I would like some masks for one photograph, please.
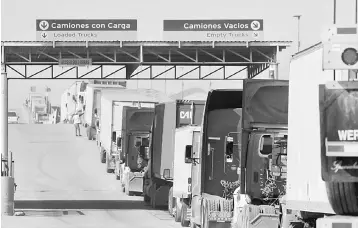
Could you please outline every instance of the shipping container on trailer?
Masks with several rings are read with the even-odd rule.
[[[89,140],[94,140],[92,139],[96,138],[98,144],[98,129],[96,126],[96,122],[100,116],[101,114],[101,91],[113,91],[122,90],[126,88],[124,86],[118,85],[88,84],[86,88],[85,97],[85,103],[84,120],[84,124],[87,129],[87,136]],[[97,112],[97,116],[96,117],[95,112]]]
[[[145,175],[143,190],[145,202],[150,202],[152,207],[156,208],[158,206],[167,206],[172,204],[172,202],[168,202],[169,198],[169,191],[173,184],[174,170],[174,151],[175,129],[187,125],[200,125],[202,120],[202,115],[205,103],[204,101],[192,100],[177,100],[175,101],[169,102],[156,105],[155,110],[155,114],[153,128],[151,137],[150,158],[148,169]]]

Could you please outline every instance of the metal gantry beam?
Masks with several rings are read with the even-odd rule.
[[[221,79],[236,79],[233,75],[227,76],[225,72],[227,66],[231,66],[238,67],[238,72],[243,71],[240,69],[247,69],[248,72],[247,77],[252,78],[269,67],[270,64],[277,64],[277,53],[284,49],[292,43],[288,41],[246,42],[182,42],[177,42],[122,41],[118,42],[3,42],[5,54],[4,55],[6,67],[17,74],[26,79],[33,78],[43,72],[50,69],[51,78],[66,78],[65,73],[76,71],[75,78],[91,78],[90,73],[101,71],[100,75],[93,78],[105,78],[114,77],[118,71],[126,70],[126,74],[125,79],[139,79],[138,76],[147,70],[135,71],[138,66],[169,66],[175,71],[173,79],[187,79],[185,76],[194,71],[198,70],[199,74],[196,79],[212,79],[208,77],[221,70],[223,70]],[[71,66],[65,71],[55,76],[53,67],[59,65],[60,60],[67,59],[73,59],[73,57],[84,60],[86,58],[91,60],[91,65],[96,68],[89,70],[83,74],[78,74],[79,66]],[[176,70],[176,66],[190,66],[195,68],[188,73],[178,76]],[[200,73],[202,66],[219,66],[221,67],[206,75]],[[148,67],[151,73],[149,79],[162,79],[160,76],[171,70],[166,69],[160,73],[152,75],[152,67]],[[29,76],[27,67],[44,65],[45,67]],[[115,66],[117,69],[108,74],[103,74],[103,68],[107,66]],[[24,72],[19,72],[21,71],[14,66],[25,65]]]

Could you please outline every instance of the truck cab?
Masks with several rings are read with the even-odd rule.
[[[122,190],[128,195],[142,193],[143,187],[143,176],[148,164],[149,156],[149,138],[154,116],[154,108],[144,108],[130,107],[123,107],[122,122],[122,134],[117,139],[118,143],[116,145],[119,152],[119,156],[116,160],[115,172],[117,179],[121,181]]]
[[[192,159],[191,190],[191,217],[190,222],[192,227],[198,226],[205,228],[214,227],[220,224],[229,228],[232,215],[233,201],[229,189],[239,181],[240,153],[235,149],[240,143],[241,128],[242,114],[242,90],[217,90],[209,91],[205,106],[201,130],[199,147],[193,148]],[[234,143],[232,143],[233,149],[225,149],[225,140],[227,136],[235,138]]]

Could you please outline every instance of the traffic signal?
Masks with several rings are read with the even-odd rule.
[[[323,43],[323,70],[351,70],[358,69],[358,27],[336,27],[332,28],[328,38]]]

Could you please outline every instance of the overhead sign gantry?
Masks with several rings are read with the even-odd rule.
[[[234,76],[247,69],[247,78],[253,78],[271,65],[278,67],[277,54],[290,45],[291,41],[175,41],[25,41],[4,41],[2,47],[3,63],[8,71],[13,71],[25,79],[36,79],[40,73],[47,71],[48,78],[71,79],[121,78],[114,77],[117,72],[125,70],[127,75],[121,79],[132,79],[137,75],[136,79],[142,79],[140,73],[147,70],[151,71],[150,78],[143,79],[164,79],[160,76],[169,71],[174,71],[174,77],[165,79],[187,79],[186,75],[194,71],[198,71],[198,79],[206,79],[213,80],[210,75],[220,70],[222,71],[221,79],[243,79]],[[204,76],[201,71],[201,66],[218,66],[221,67]],[[236,66],[245,67],[230,75],[225,73],[225,66]],[[195,66],[193,70],[179,75],[177,71],[177,66]],[[151,72],[153,66],[169,66],[169,68],[155,75]],[[84,74],[79,74],[77,69],[81,66],[96,66]],[[53,70],[54,66],[68,67],[66,70],[56,75]],[[43,67],[30,75],[27,69],[32,66]],[[111,73],[104,74],[104,69],[108,66],[117,66]],[[76,77],[67,77],[68,72],[75,72]],[[141,71],[134,72],[140,66],[145,66]],[[92,72],[99,72],[99,76],[93,76]],[[14,67],[21,65],[23,70],[19,70]]]
[[[68,19],[64,20],[54,19],[37,19],[36,24],[36,35],[37,41],[7,41],[2,43],[3,64],[6,70],[16,74],[8,74],[9,78],[16,75],[26,79],[44,78],[45,73],[46,78],[71,79],[96,79],[101,78],[134,79],[165,79],[220,79],[243,79],[242,74],[238,77],[239,72],[247,72],[247,78],[252,78],[271,66],[274,70],[278,66],[277,54],[292,43],[288,41],[263,41],[263,19],[199,20],[163,20],[163,41],[137,41],[137,19],[82,19]],[[217,66],[217,68],[208,73],[203,73],[202,66]],[[177,67],[190,66],[187,72],[177,72]],[[165,66],[161,72],[152,73],[155,66]],[[62,72],[54,72],[55,65],[63,68]],[[229,66],[237,67],[234,72],[227,70]],[[174,76],[170,78],[166,75],[172,70]],[[149,78],[141,73],[145,71],[149,71]],[[221,77],[209,77],[217,72]],[[188,77],[195,73],[197,73],[197,77]],[[80,73],[79,68],[85,66]]]

